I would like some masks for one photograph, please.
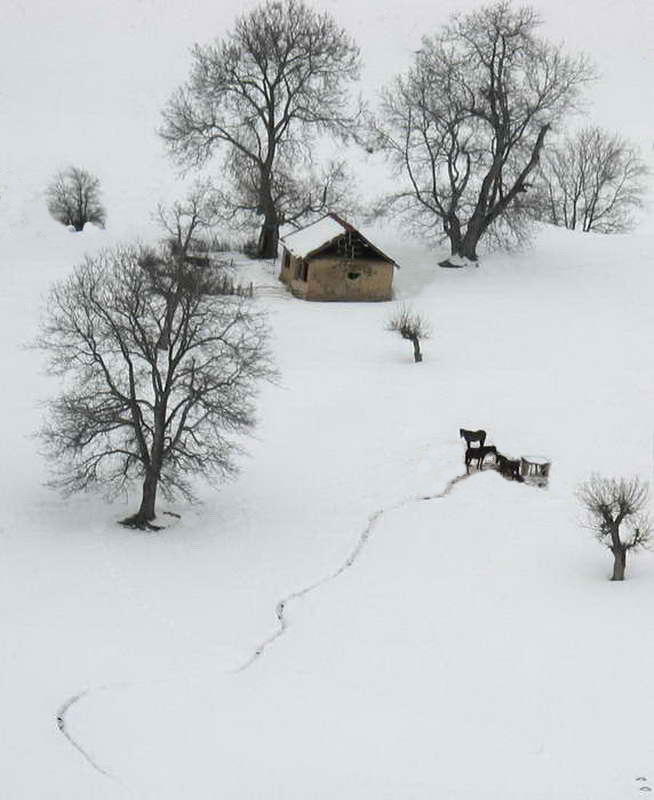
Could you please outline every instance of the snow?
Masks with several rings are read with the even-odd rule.
[[[280,237],[280,241],[286,249],[296,257],[304,257],[341,235],[347,230],[343,225],[331,216],[326,216],[303,228],[287,233],[282,229]],[[357,231],[375,247],[375,234],[366,235],[358,225],[354,225]]]
[[[654,602],[654,559],[649,552],[632,556],[624,584],[610,583],[610,557],[579,524],[574,488],[591,473],[651,477],[654,442],[652,423],[652,236],[600,237],[543,227],[530,251],[487,256],[475,270],[441,270],[439,255],[385,227],[371,231],[372,241],[405,267],[396,275],[397,303],[409,302],[434,325],[421,364],[414,365],[410,345],[383,330],[395,304],[305,303],[282,292],[261,293],[256,302],[269,310],[281,383],[261,390],[259,428],[239,478],[218,490],[203,486],[198,507],[161,505],[183,516],[160,535],[123,530],[115,522],[136,505],[137,493],[110,503],[90,494],[64,500],[42,485],[47,473],[31,435],[57,382],[42,374],[39,353],[28,349],[47,287],[89,252],[121,240],[121,230],[69,232],[26,203],[26,222],[0,225],[1,264],[0,331],[4,345],[4,472],[1,486],[0,597],[3,613],[0,696],[4,720],[0,756],[4,798],[89,800],[212,798],[473,800],[613,800],[639,796],[654,781],[654,746],[650,734],[654,645],[648,611]],[[459,427],[488,430],[487,442],[509,457],[546,452],[553,465],[547,490],[507,481],[491,470],[449,483],[464,472]],[[243,262],[242,274],[261,286],[274,286],[277,264]],[[56,724],[63,709],[68,740]]]
[[[330,216],[326,216],[303,228],[282,237],[281,242],[294,256],[303,257],[319,247],[329,242],[344,233],[345,229],[342,225]]]
[[[446,261],[449,266],[454,267],[460,268],[467,267],[479,267],[478,263],[471,260],[466,257],[458,255],[454,255],[450,254],[452,255],[448,255]]]

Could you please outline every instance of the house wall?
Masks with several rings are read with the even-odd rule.
[[[282,251],[279,280],[286,284],[294,295],[308,300],[337,301],[380,301],[392,299],[392,284],[395,266],[379,259],[363,259],[347,260],[333,256],[311,259],[307,262],[307,281],[301,280],[298,276],[301,272],[302,259],[289,255],[286,259],[286,251]],[[348,277],[355,274],[359,277]]]
[[[381,260],[345,259],[334,257],[319,257],[310,261],[308,278],[305,296],[306,300],[380,301],[392,299],[392,286],[394,266]],[[355,274],[359,277],[348,277]]]
[[[279,280],[286,284],[294,295],[305,298],[309,282],[296,278],[303,260],[294,256],[289,253],[288,258],[284,258],[288,251],[282,251],[281,264]],[[307,272],[310,272],[311,266],[309,262]]]
[[[281,249],[279,280],[286,284],[290,284],[293,273],[293,264],[294,258],[285,249]]]

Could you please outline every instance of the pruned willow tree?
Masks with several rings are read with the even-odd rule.
[[[47,404],[46,421],[39,432],[47,454],[56,465],[52,485],[68,494],[97,487],[116,493],[128,488],[134,479],[142,483],[141,503],[137,512],[122,522],[133,527],[152,528],[159,488],[167,498],[193,499],[192,476],[199,475],[211,481],[223,479],[236,472],[241,437],[255,425],[254,401],[259,380],[274,377],[267,347],[266,322],[247,299],[214,294],[214,282],[208,272],[168,255],[129,247],[109,250],[84,261],[71,276],[52,286],[36,346],[46,351],[50,372],[65,377],[62,392]]]
[[[576,494],[578,500],[587,513],[583,524],[594,533],[598,541],[609,549],[613,556],[613,564],[612,581],[623,581],[625,576],[627,552],[648,547],[652,534],[652,522],[646,511],[648,499],[648,485],[636,477],[629,479],[610,479],[594,474],[586,481],[579,485]]]
[[[421,342],[427,339],[431,338],[431,326],[425,317],[416,312],[409,306],[403,305],[392,314],[387,323],[386,330],[396,333],[406,340],[412,342],[415,363],[420,363],[423,359],[421,348]]]
[[[531,7],[513,8],[509,2],[498,2],[466,15],[455,17],[435,35],[424,37],[411,69],[396,78],[384,92],[380,113],[373,123],[371,144],[385,152],[402,184],[388,199],[390,205],[410,214],[428,232],[449,240],[452,255],[477,261],[479,241],[509,213],[530,188],[531,174],[537,166],[549,130],[577,103],[582,86],[594,76],[585,55],[568,56],[558,47],[536,36],[540,20]]]
[[[174,159],[182,166],[200,168],[222,149],[224,173],[231,177],[231,191],[223,193],[223,200],[235,215],[243,213],[262,217],[257,256],[267,258],[277,255],[279,226],[290,217],[297,218],[312,211],[330,209],[334,187],[342,184],[343,164],[336,162],[323,173],[313,171],[317,185],[306,189],[306,176],[311,174],[314,145],[324,134],[349,139],[356,129],[361,109],[350,92],[360,72],[359,48],[327,12],[319,13],[301,0],[270,0],[238,18],[232,31],[222,40],[193,48],[191,74],[186,84],[175,92],[165,108],[160,133]]]
[[[544,221],[573,230],[578,229],[585,232],[620,233],[632,230],[635,224],[634,212],[642,208],[648,170],[636,147],[618,134],[594,126],[584,128],[549,147],[541,160],[539,175],[542,181],[541,192],[540,216]]]

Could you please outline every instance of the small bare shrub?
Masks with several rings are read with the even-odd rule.
[[[46,190],[46,195],[48,211],[54,219],[66,226],[72,226],[76,232],[82,231],[87,223],[93,223],[103,228],[106,220],[106,213],[100,199],[100,182],[98,178],[86,170],[78,167],[72,166],[56,174]]]
[[[414,353],[414,361],[417,363],[422,361],[421,341],[431,337],[431,326],[427,320],[408,306],[402,305],[389,319],[385,330],[398,333],[402,338],[412,342]]]

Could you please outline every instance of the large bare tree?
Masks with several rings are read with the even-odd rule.
[[[354,131],[359,115],[358,105],[354,103],[349,92],[359,75],[359,48],[327,12],[320,14],[300,0],[270,0],[238,18],[232,32],[221,41],[193,48],[191,73],[188,82],[175,92],[165,108],[160,133],[173,155],[181,165],[200,167],[206,163],[221,146],[224,150],[225,174],[231,175],[234,192],[232,203],[235,210],[255,211],[263,217],[258,247],[259,257],[274,257],[277,253],[279,225],[285,220],[275,191],[282,180],[286,185],[311,162],[315,139],[324,133],[348,138]]]
[[[552,125],[574,106],[584,83],[592,77],[592,70],[584,56],[566,56],[560,48],[536,37],[540,19],[531,7],[514,8],[504,0],[463,16],[457,16],[437,34],[424,38],[413,65],[404,75],[398,76],[385,91],[379,117],[373,124],[373,142],[387,154],[403,184],[389,199],[391,205],[409,213],[432,234],[449,239],[452,254],[476,261],[478,242],[530,187],[531,175],[537,165],[547,135]]]
[[[267,350],[265,322],[248,301],[234,296],[212,296],[213,282],[205,270],[170,257],[132,248],[118,248],[85,260],[71,276],[52,287],[37,345],[47,352],[50,371],[65,377],[64,390],[49,403],[46,423],[40,432],[47,453],[58,466],[52,483],[66,494],[100,486],[112,492],[124,489],[133,478],[143,481],[140,509],[123,523],[136,527],[152,527],[159,487],[166,496],[193,499],[191,476],[198,474],[208,479],[224,478],[235,472],[240,435],[249,432],[255,423],[253,403],[258,381],[273,376]]]
[[[553,224],[586,232],[617,233],[633,229],[635,223],[634,212],[642,208],[648,170],[637,149],[622,137],[597,127],[586,127],[546,150],[540,164],[539,173],[542,179],[542,192],[541,219]]]

